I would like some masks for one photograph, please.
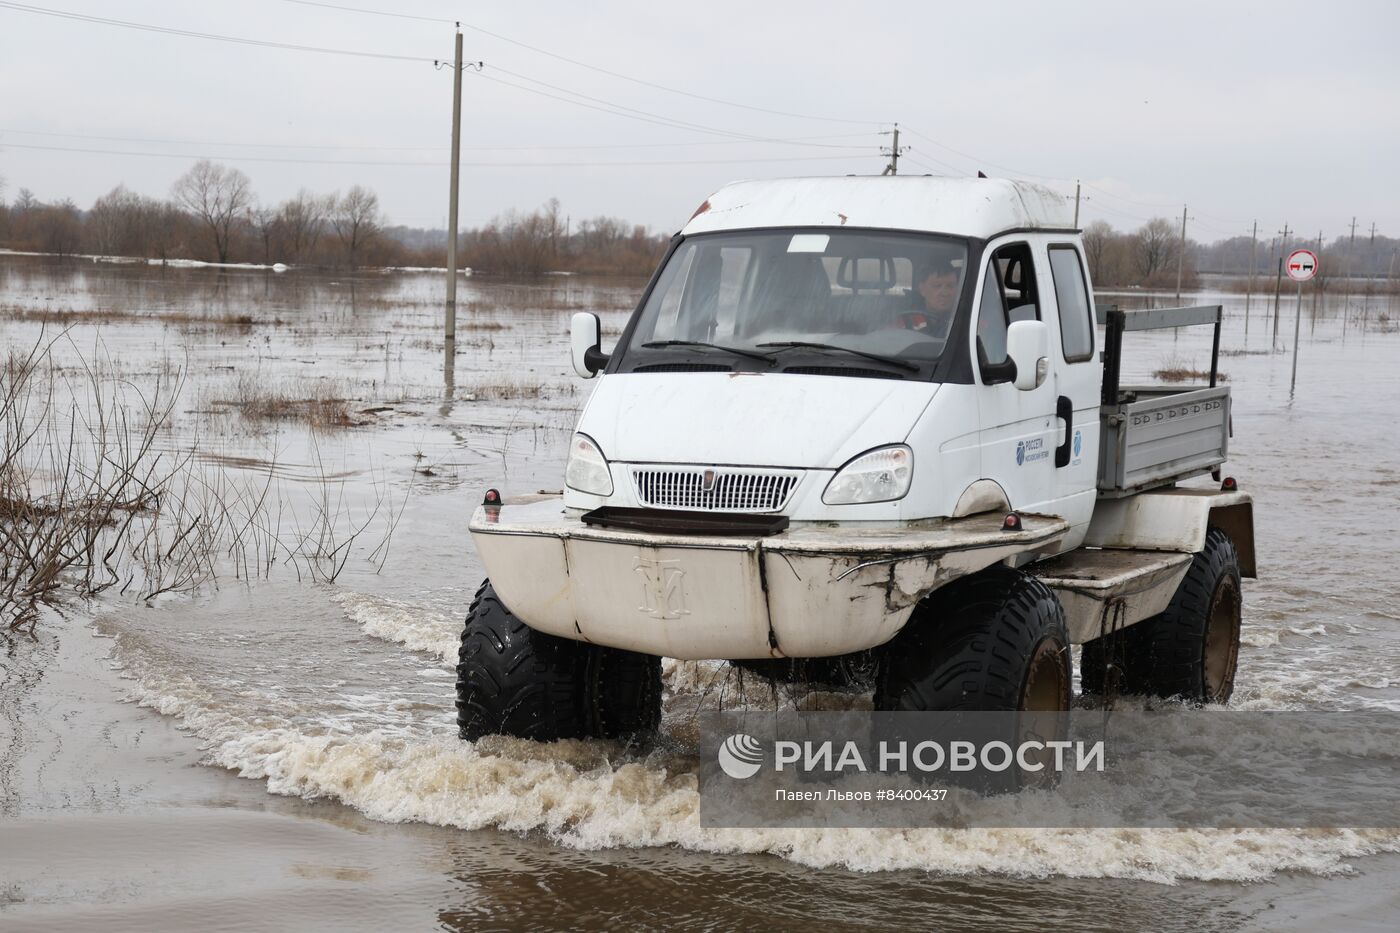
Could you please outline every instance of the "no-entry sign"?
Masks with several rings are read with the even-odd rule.
[[[1295,281],[1301,282],[1309,280],[1315,276],[1318,268],[1318,260],[1316,254],[1307,249],[1298,249],[1291,252],[1286,258],[1285,267],[1288,276]]]

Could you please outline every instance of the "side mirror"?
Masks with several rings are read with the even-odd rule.
[[[571,321],[571,362],[576,373],[583,378],[591,378],[606,366],[610,356],[601,352],[601,327],[598,315],[588,312],[578,312],[573,315]]]
[[[1007,332],[1007,356],[1016,365],[1016,374],[1012,381],[1017,389],[1025,391],[1033,390],[1043,384],[1048,374],[1048,328],[1045,322],[1037,320],[1011,322]]]

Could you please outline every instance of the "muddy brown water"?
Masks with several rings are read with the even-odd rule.
[[[669,663],[663,739],[650,750],[590,742],[457,741],[452,718],[452,658],[463,611],[481,577],[464,525],[486,485],[514,493],[559,488],[566,441],[589,386],[568,376],[565,329],[572,310],[595,309],[615,336],[641,283],[559,277],[532,284],[467,280],[462,343],[450,389],[435,345],[442,282],[426,275],[348,276],[187,270],[0,257],[0,335],[7,351],[36,337],[35,310],[111,312],[104,323],[75,326],[71,353],[106,353],[131,380],[186,368],[185,395],[163,443],[172,451],[196,448],[204,468],[258,479],[271,473],[291,515],[332,484],[350,517],[388,501],[401,512],[385,559],[360,545],[333,586],[301,580],[285,565],[249,585],[221,575],[218,586],[141,603],[119,594],[46,612],[32,636],[0,641],[0,928],[61,930],[549,928],[1000,929],[1395,929],[1400,920],[1400,833],[1371,831],[700,830],[694,774],[692,713],[708,704],[773,701],[741,694],[713,667]],[[1400,575],[1394,570],[1400,473],[1394,414],[1400,396],[1400,336],[1378,316],[1400,317],[1384,297],[1328,297],[1314,326],[1306,304],[1297,398],[1288,400],[1290,355],[1269,352],[1271,332],[1256,295],[1245,338],[1242,295],[1202,291],[1189,301],[1227,304],[1224,363],[1236,399],[1230,471],[1255,497],[1261,580],[1246,584],[1244,645],[1234,706],[1256,708],[1400,709]],[[300,393],[332,386],[365,425],[313,432],[297,421],[250,421],[230,406],[242,378]],[[1209,330],[1129,336],[1126,381],[1160,368],[1207,365]],[[1280,343],[1291,345],[1292,307],[1287,300]],[[220,318],[248,314],[254,323],[230,327]]]

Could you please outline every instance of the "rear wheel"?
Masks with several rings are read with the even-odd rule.
[[[1180,698],[1199,703],[1225,703],[1232,694],[1237,667],[1242,613],[1241,580],[1236,549],[1226,532],[1211,526],[1203,550],[1195,555],[1168,608],[1161,614],[1085,644],[1081,663],[1083,691],[1096,694],[1128,693]]]
[[[464,627],[457,668],[457,717],[460,737],[471,740],[496,733],[541,741],[589,737],[621,738],[654,731],[659,723],[661,704],[660,658],[560,638],[533,630],[509,611],[487,580],[476,593]]]

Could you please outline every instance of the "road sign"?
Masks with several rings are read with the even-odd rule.
[[[1318,268],[1318,260],[1316,254],[1307,249],[1298,249],[1291,252],[1287,257],[1285,264],[1285,269],[1290,279],[1299,282],[1307,281],[1315,276]]]

